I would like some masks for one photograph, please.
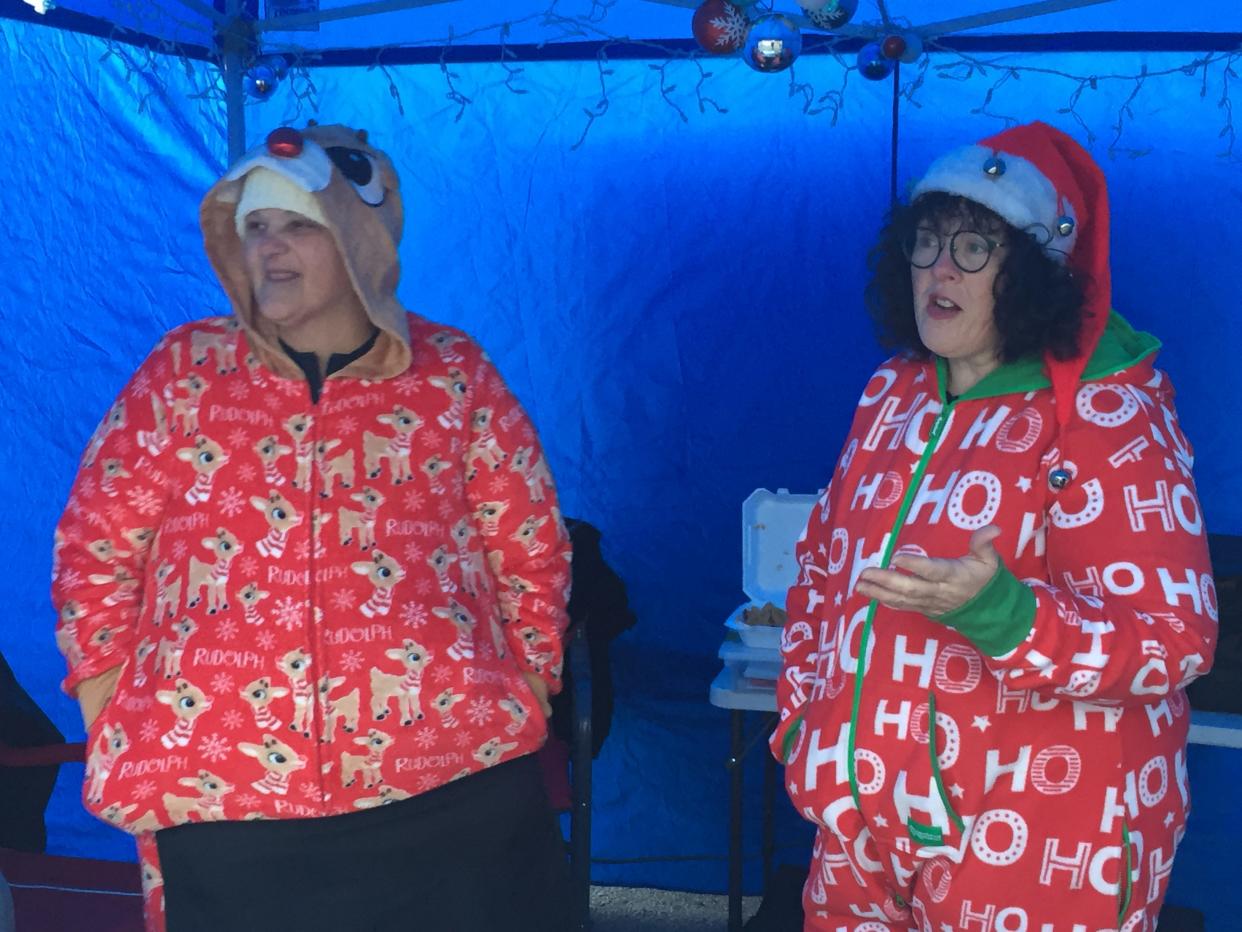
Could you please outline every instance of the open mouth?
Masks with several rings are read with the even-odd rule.
[[[265,279],[270,282],[280,283],[292,281],[300,277],[298,273],[292,271],[282,270],[269,270],[265,272]]]
[[[962,308],[950,300],[940,295],[930,295],[926,303],[926,311],[929,317],[936,319],[947,319],[960,312]]]

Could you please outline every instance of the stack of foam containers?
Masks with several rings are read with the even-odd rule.
[[[749,600],[734,611],[724,623],[729,632],[718,653],[726,669],[713,685],[713,702],[719,689],[738,693],[771,694],[780,672],[780,627],[748,624],[744,618],[747,609],[759,608],[768,603],[784,609],[787,590],[797,580],[798,570],[795,548],[818,497],[814,494],[794,494],[783,488],[773,492],[760,488],[747,497],[742,507],[742,588]],[[734,702],[715,702],[719,705],[733,706],[739,696],[729,696]]]

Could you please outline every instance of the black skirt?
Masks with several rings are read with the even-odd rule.
[[[559,932],[569,927],[568,869],[558,823],[548,804],[537,761],[529,755],[405,800],[360,812],[314,819],[194,823],[157,832],[168,932],[412,932]]]

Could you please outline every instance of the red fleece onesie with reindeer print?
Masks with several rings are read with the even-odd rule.
[[[57,640],[68,661],[67,692],[120,667],[115,692],[89,730],[84,803],[98,817],[139,836],[150,928],[161,926],[160,876],[152,832],[185,822],[316,817],[356,812],[420,794],[540,748],[547,726],[527,675],[559,691],[571,551],[534,427],[486,355],[468,335],[403,311],[392,296],[401,206],[391,165],[359,135],[335,126],[307,129],[300,154],[280,163],[261,147],[210,192],[201,214],[208,250],[237,314],[190,323],[168,333],[134,375],[89,443],[56,536],[53,598],[59,617]],[[241,172],[260,160],[312,187],[379,334],[371,348],[325,380],[318,398],[255,311],[233,222]],[[373,172],[361,186],[359,165]]]
[[[1053,392],[1039,359],[1004,365],[955,401],[946,399],[943,363],[894,357],[875,372],[862,395],[842,457],[797,549],[801,575],[789,594],[778,701],[781,719],[772,741],[796,809],[819,827],[804,897],[806,929],[1076,932],[1153,929],[1189,805],[1185,750],[1189,713],[1183,687],[1211,666],[1218,613],[1188,445],[1178,426],[1170,381],[1151,364],[1158,343],[1112,315],[1075,396],[1076,416],[1058,432]],[[886,608],[855,593],[858,575],[902,550],[935,557],[966,553],[972,532],[991,523],[1000,527],[1001,570],[972,601],[940,619]],[[1073,481],[1061,489],[1057,469],[1068,469]]]

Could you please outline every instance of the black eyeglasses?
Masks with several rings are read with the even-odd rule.
[[[959,230],[948,237],[950,255],[955,265],[966,274],[980,272],[987,264],[993,252],[1004,244],[971,230]],[[903,252],[912,266],[922,269],[930,268],[935,265],[943,250],[945,237],[930,228],[920,227],[903,244]]]

